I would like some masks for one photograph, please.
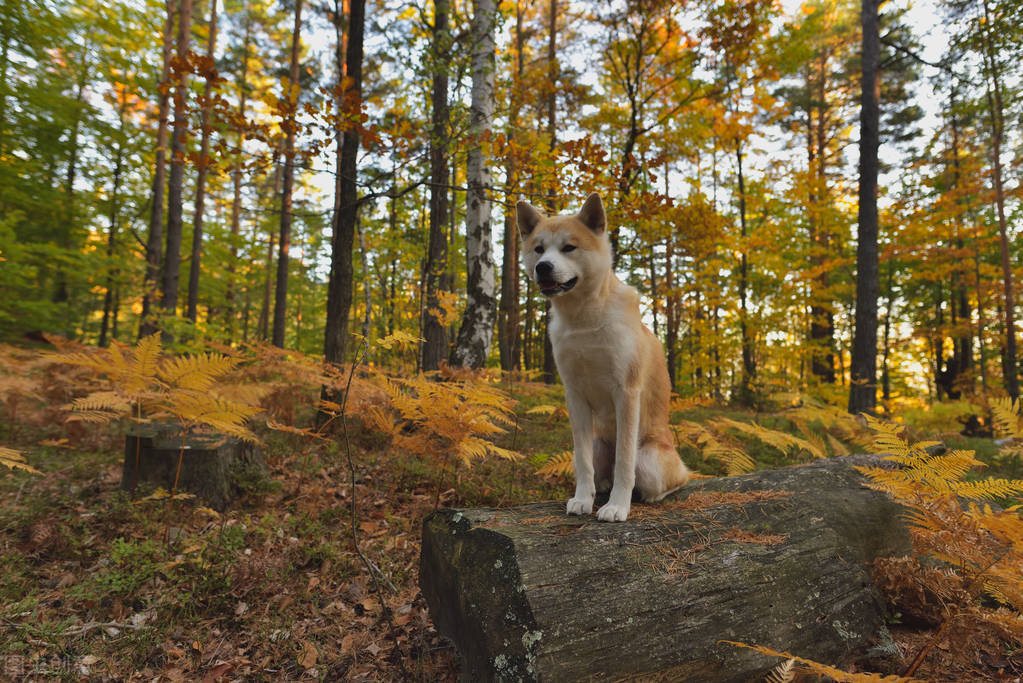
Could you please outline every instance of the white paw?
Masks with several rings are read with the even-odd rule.
[[[572,515],[583,515],[592,513],[593,506],[593,502],[592,498],[582,498],[572,497],[567,504],[567,514]]]
[[[617,505],[609,502],[603,506],[598,510],[597,517],[598,521],[613,522],[626,521],[630,508],[630,504],[621,505]]]

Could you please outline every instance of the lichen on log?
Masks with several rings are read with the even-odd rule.
[[[567,517],[562,502],[493,509],[438,510],[424,522],[420,584],[439,632],[454,642],[462,657],[464,674],[472,680],[611,680],[638,675],[666,676],[665,680],[746,681],[768,672],[777,660],[720,642],[726,640],[766,646],[837,665],[848,664],[858,651],[885,642],[884,606],[866,567],[875,557],[906,554],[911,546],[898,506],[882,494],[867,488],[852,465],[872,461],[873,456],[846,456],[795,467],[693,482],[659,504],[634,504],[628,521],[614,524],[598,523],[594,516]]]

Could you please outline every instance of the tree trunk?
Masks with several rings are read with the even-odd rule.
[[[169,88],[161,91],[158,99],[157,114],[158,123],[155,156],[155,167],[152,186],[149,228],[146,246],[146,265],[143,286],[143,295],[139,337],[148,336],[157,330],[156,321],[152,311],[153,302],[157,299],[157,291],[163,260],[163,222],[169,103]],[[162,65],[159,83],[169,85],[172,39],[175,12],[172,0],[166,0],[166,18],[163,35]]]
[[[422,369],[428,371],[436,370],[447,355],[448,335],[440,313],[439,292],[445,289],[448,252],[446,230],[448,215],[448,200],[446,186],[448,182],[448,128],[449,124],[448,81],[451,48],[448,24],[449,0],[435,0],[432,53],[432,102],[430,144],[431,170],[429,208],[429,240],[427,258],[425,265],[425,309],[423,319]]]
[[[999,230],[1001,265],[1003,277],[1003,318],[1005,341],[1003,360],[1003,374],[1007,392],[1012,400],[1019,398],[1019,393],[1012,265],[1005,207],[1005,197],[1001,156],[1004,128],[1002,90],[989,28],[991,19],[987,0],[983,0],[984,21],[981,28],[987,81],[986,94],[989,108],[992,144],[993,181]]]
[[[189,283],[186,316],[194,324],[197,318],[198,291],[203,234],[203,217],[205,201],[207,168],[209,164],[209,148],[211,133],[210,120],[212,104],[211,97],[211,80],[208,74],[205,80],[202,105],[201,126],[202,135],[197,170],[195,203],[193,221],[193,233],[189,271]],[[217,0],[211,0],[210,9],[209,32],[206,57],[209,62],[207,66],[211,69],[215,55],[217,24]]]
[[[175,316],[178,302],[183,228],[183,187],[188,121],[187,107],[188,89],[188,68],[187,64],[191,27],[192,0],[180,0],[177,40],[176,66],[177,76],[174,92],[174,119],[171,146],[171,166],[167,190],[168,206],[165,255],[163,274],[161,307],[167,315]]]
[[[246,135],[244,124],[238,134],[238,156],[232,171],[232,198],[230,222],[229,251],[225,297],[226,304],[224,314],[229,344],[233,342],[235,333],[236,315],[235,305],[237,281],[238,242],[241,228],[241,200],[244,148]],[[248,88],[247,83],[249,50],[251,42],[251,18],[247,1],[241,10],[244,14],[244,34],[242,46],[242,67],[238,82],[239,100],[238,114],[244,120],[246,116]]]
[[[862,67],[861,90],[858,229],[855,328],[850,369],[851,375],[848,411],[853,414],[866,413],[873,414],[876,410],[876,367],[879,283],[877,186],[879,137],[879,107],[880,83],[878,71],[880,50],[878,0],[862,0]]]
[[[739,285],[740,303],[740,314],[739,318],[742,364],[738,400],[741,405],[751,407],[755,404],[754,385],[756,378],[756,369],[752,337],[749,327],[748,300],[748,254],[746,250],[746,239],[748,234],[746,197],[743,170],[743,153],[740,139],[736,138],[735,145],[740,223],[742,243],[740,261],[740,281]]]
[[[472,81],[469,134],[473,144],[468,153],[467,168],[466,227],[467,301],[456,343],[451,355],[451,364],[456,367],[482,368],[488,358],[493,337],[496,306],[496,288],[492,241],[491,204],[492,181],[490,168],[482,147],[482,140],[490,136],[494,107],[494,83],[495,61],[494,26],[496,18],[495,0],[475,0],[472,27]]]
[[[724,640],[771,647],[839,666],[850,664],[856,650],[885,639],[885,604],[867,568],[875,558],[909,553],[911,546],[901,508],[882,493],[863,487],[863,477],[850,465],[877,464],[878,456],[845,456],[801,466],[691,483],[661,503],[634,506],[629,521],[611,524],[596,522],[592,516],[566,517],[563,503],[541,503],[501,509],[441,510],[428,517],[423,528],[420,586],[438,630],[454,642],[463,657],[463,674],[469,680],[588,680],[592,678],[712,681],[758,681],[780,661],[725,644]]]
[[[349,128],[344,131],[337,158],[338,171],[331,248],[331,267],[328,286],[324,354],[327,363],[344,363],[348,332],[348,321],[352,303],[354,274],[352,256],[358,214],[357,161],[360,138],[359,129]],[[337,64],[342,81],[348,83],[348,88],[342,91],[338,114],[361,110],[362,71],[364,46],[365,0],[350,0],[344,64]]]
[[[86,45],[81,54],[81,63],[77,65],[78,70],[73,109],[74,113],[69,136],[69,150],[65,181],[64,229],[62,233],[62,247],[69,252],[72,250],[74,229],[77,218],[75,190],[74,186],[77,178],[78,162],[80,152],[79,135],[85,89],[88,78],[88,67],[87,60],[90,46]],[[62,264],[57,267],[57,286],[53,301],[60,303],[67,302],[70,296],[66,266]],[[75,334],[69,326],[64,335],[70,338]],[[70,322],[70,315],[65,319]]]
[[[295,144],[297,121],[299,70],[299,53],[301,34],[301,20],[302,0],[296,0],[290,56],[288,91],[285,96],[290,102],[287,115],[282,123],[286,133],[284,154],[285,159],[281,200],[281,213],[272,334],[272,344],[279,348],[284,348],[285,340],[287,303],[287,291],[290,245],[292,225],[292,211],[295,165]]]
[[[501,282],[501,295],[498,314],[498,332],[501,367],[505,372],[521,368],[521,334],[519,260],[519,234],[512,212],[504,210],[503,252]],[[523,22],[521,0],[515,0],[515,77],[511,87],[509,108],[508,139],[513,141],[519,124],[523,67],[522,52],[524,47]],[[518,190],[518,162],[513,151],[507,157],[506,166],[508,197]]]
[[[112,182],[109,217],[109,230],[106,253],[107,269],[102,320],[98,346],[105,347],[109,344],[109,335],[114,302],[114,291],[120,269],[114,267],[113,262],[116,251],[117,237],[119,226],[119,203],[124,161],[124,145],[121,138],[118,142],[116,150]],[[119,95],[118,119],[120,124],[118,131],[119,135],[124,135],[124,119],[127,106],[127,93],[122,89]]]

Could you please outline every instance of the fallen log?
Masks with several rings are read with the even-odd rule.
[[[891,643],[884,625],[885,608],[866,567],[876,557],[908,554],[911,545],[898,506],[883,494],[867,489],[853,464],[876,463],[876,456],[846,456],[795,467],[693,482],[658,504],[634,504],[628,522],[598,523],[594,516],[567,517],[563,502],[534,504],[502,509],[443,509],[425,520],[419,582],[439,633],[452,640],[463,658],[463,675],[472,680],[524,680],[567,681],[656,675],[658,680],[749,681],[769,671],[779,660],[721,642],[726,640],[770,647],[842,667],[870,646],[882,650]]]

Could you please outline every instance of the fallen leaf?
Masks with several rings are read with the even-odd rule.
[[[213,683],[231,672],[234,668],[233,664],[223,662],[214,666],[206,675],[202,680],[205,683]]]
[[[381,648],[374,643],[370,643],[364,650],[368,652],[373,656],[379,655]]]
[[[308,669],[312,668],[316,664],[318,657],[318,651],[312,643],[308,641],[304,641],[304,646],[298,662],[303,668]]]

